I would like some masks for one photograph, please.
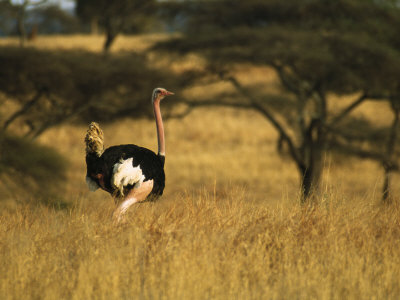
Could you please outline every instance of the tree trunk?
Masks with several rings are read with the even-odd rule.
[[[109,50],[117,35],[117,34],[112,31],[107,31],[106,34],[106,39],[103,47],[103,51],[107,53],[109,52]]]
[[[390,130],[389,136],[386,147],[386,156],[384,161],[382,162],[384,170],[384,178],[382,199],[383,203],[387,204],[391,203],[390,182],[391,176],[394,169],[392,162],[393,157],[396,143],[397,141],[397,131],[400,121],[400,106],[397,100],[392,100],[391,105],[392,110],[394,115],[394,118]]]
[[[18,13],[17,22],[17,31],[19,36],[20,42],[20,46],[23,47],[24,47],[25,42],[26,38],[26,32],[24,24],[25,22],[25,6],[23,3],[19,9]]]
[[[312,157],[310,157],[310,161],[309,165],[300,167],[299,169],[301,178],[301,197],[300,202],[303,204],[309,200],[313,195],[317,195],[319,191],[321,177],[322,177],[323,168],[322,167],[322,153],[319,149],[319,153],[315,153],[315,148],[314,153]]]
[[[318,118],[312,120],[304,135],[304,140],[301,151],[303,158],[303,165],[299,166],[299,168],[301,179],[301,203],[304,203],[319,191],[320,180],[322,175],[323,169],[322,161],[323,147],[324,135],[321,122]]]

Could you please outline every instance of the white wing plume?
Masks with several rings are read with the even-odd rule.
[[[130,158],[126,160],[121,159],[120,162],[116,163],[113,168],[113,175],[111,180],[112,186],[119,190],[120,194],[123,196],[124,187],[129,185],[133,185],[133,188],[139,188],[145,179],[139,164],[137,167],[133,167],[133,158]]]

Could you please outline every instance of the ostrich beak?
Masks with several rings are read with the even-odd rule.
[[[166,96],[173,95],[174,95],[174,93],[169,91],[166,91],[164,95]]]

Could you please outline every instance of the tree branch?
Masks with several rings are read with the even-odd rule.
[[[366,93],[363,93],[359,98],[347,107],[340,113],[335,117],[333,119],[328,126],[328,127],[332,127],[336,125],[339,122],[353,110],[368,98]]]
[[[352,147],[348,145],[346,145],[336,140],[330,142],[330,146],[332,147],[336,147],[348,154],[361,158],[371,159],[378,162],[382,163],[386,163],[390,165],[390,170],[393,171],[399,171],[400,167],[398,163],[393,160],[387,161],[385,155],[379,152],[370,151]]]
[[[274,67],[278,74],[282,83],[288,90],[297,95],[299,94],[299,91],[297,87],[291,81],[285,73],[284,75],[284,71],[282,66],[272,63],[274,64],[270,64]]]
[[[398,107],[392,100],[391,105],[391,106],[394,116],[394,118],[391,126],[390,129],[389,137],[387,142],[386,157],[387,162],[383,163],[385,168],[390,168],[391,163],[386,163],[391,161],[392,159],[396,143],[398,134],[398,129],[397,131],[400,121],[400,107]]]
[[[41,90],[38,90],[33,98],[24,105],[21,109],[17,111],[6,120],[3,126],[3,131],[5,131],[12,122],[20,116],[23,115],[29,111],[31,107],[35,105],[40,99],[44,92],[45,92],[44,89],[39,89]]]
[[[249,104],[231,102],[227,102],[212,100],[205,100],[203,101],[183,101],[180,103],[186,104],[192,111],[192,109],[197,107],[212,106],[231,107],[235,108],[250,109],[254,109],[253,105]]]
[[[194,106],[191,106],[190,103],[186,102],[182,102],[185,103],[186,103],[187,107],[186,107],[185,111],[178,113],[174,114],[171,112],[172,110],[167,111],[166,115],[165,113],[165,118],[166,120],[173,119],[182,119],[191,113],[194,108]]]
[[[280,134],[280,138],[286,141],[288,145],[290,154],[300,168],[304,167],[304,163],[301,158],[295,146],[293,141],[281,124],[277,120],[269,110],[259,103],[259,101],[246,91],[233,75],[222,79],[224,79],[232,83],[232,84],[244,97],[248,98],[251,103],[251,107],[262,114],[275,128]]]

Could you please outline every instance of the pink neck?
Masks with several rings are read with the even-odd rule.
[[[160,108],[160,100],[161,99],[157,98],[153,100],[153,107],[155,118],[157,130],[158,146],[158,154],[164,156],[165,156],[165,143],[164,130],[162,118]]]

